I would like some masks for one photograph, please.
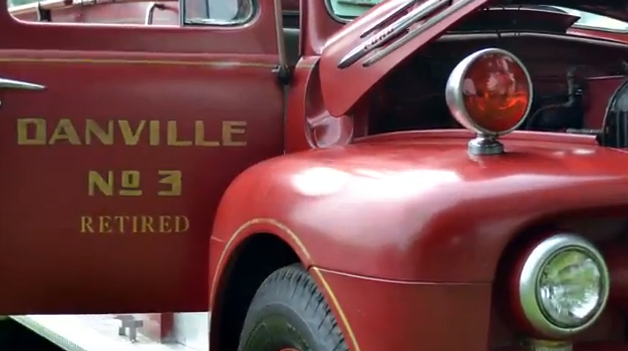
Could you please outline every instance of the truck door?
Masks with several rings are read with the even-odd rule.
[[[279,61],[272,0],[185,0],[181,9],[224,7],[215,11],[183,12],[181,25],[141,26],[30,23],[14,20],[3,2],[0,7],[0,267],[0,314],[113,313],[163,311],[207,311],[208,244],[215,209],[225,188],[238,173],[255,163],[283,153],[283,121],[282,90],[273,71]]]

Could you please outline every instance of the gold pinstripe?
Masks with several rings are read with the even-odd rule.
[[[254,224],[269,224],[274,226],[281,230],[290,237],[293,242],[303,254],[307,260],[311,260],[311,255],[303,243],[292,230],[277,220],[270,218],[256,218],[246,222],[237,229],[226,244],[219,259],[216,271],[219,272],[223,265],[225,257],[231,246],[243,231]],[[329,284],[324,277],[321,271],[315,267],[310,270],[314,273],[321,283],[323,289],[327,294],[331,303],[337,312],[341,323],[345,326],[348,338],[353,346],[353,351],[361,351],[359,345],[348,320],[337,298]],[[215,286],[218,276],[213,277],[212,286]]]

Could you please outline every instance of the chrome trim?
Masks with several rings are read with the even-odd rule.
[[[604,311],[608,298],[610,287],[610,276],[608,268],[602,255],[593,244],[578,235],[567,233],[563,233],[549,237],[537,245],[528,256],[519,275],[518,284],[519,300],[522,310],[532,327],[549,337],[560,338],[571,336],[584,330],[593,324]],[[599,302],[595,313],[585,322],[581,325],[576,327],[559,325],[556,321],[551,321],[544,311],[539,301],[538,290],[538,284],[541,271],[550,260],[558,254],[566,250],[575,250],[582,251],[595,261],[599,268],[602,276],[602,289]]]
[[[363,64],[364,67],[368,67],[376,63],[413,39],[422,34],[449,16],[458,11],[463,7],[469,5],[476,0],[461,0],[455,3],[433,17],[425,21],[425,23],[411,30],[407,34],[380,51],[374,54],[367,60]]]
[[[477,137],[469,141],[468,146],[468,152],[470,155],[481,156],[496,155],[504,153],[504,148],[503,144],[498,141],[495,137],[479,135]]]
[[[165,10],[165,5],[160,3],[159,3],[152,2],[148,4],[145,16],[145,25],[151,25],[153,24],[154,16],[154,12],[156,9],[161,10]]]
[[[3,89],[25,90],[34,91],[38,91],[45,90],[45,86],[37,84],[21,81],[8,79],[0,78],[0,90]],[[2,100],[0,100],[0,107],[3,105]]]
[[[573,343],[570,341],[555,341],[549,340],[531,339],[527,339],[522,342],[524,350],[531,351],[573,351]]]
[[[415,23],[421,20],[430,14],[448,3],[448,0],[428,0],[406,14],[369,37],[365,42],[360,44],[353,49],[340,60],[337,67],[341,69],[347,68],[374,50],[384,45],[396,37]],[[392,17],[388,16],[378,23],[384,23]],[[399,13],[399,9],[394,12]]]
[[[202,26],[220,26],[229,27],[242,26],[254,21],[257,17],[257,14],[260,13],[258,4],[256,0],[240,0],[243,1],[248,1],[250,5],[248,11],[245,15],[235,19],[230,20],[226,20],[206,18],[187,18],[186,15],[187,10],[186,1],[188,0],[181,0],[179,5],[180,19],[182,26],[188,25],[193,26],[197,25]]]
[[[37,84],[21,81],[8,79],[0,78],[0,89],[7,89],[30,90],[44,90],[45,86]]]
[[[283,28],[282,0],[273,0],[274,5],[275,25],[275,34],[277,43],[278,51],[279,66],[285,68],[283,69],[288,69],[287,57],[284,37]]]
[[[384,25],[394,17],[398,15],[405,10],[414,5],[421,0],[409,0],[399,6],[385,17],[381,18],[380,22],[374,24],[368,27],[368,29],[364,30],[360,37],[360,38],[364,38]]]
[[[445,92],[445,96],[447,105],[454,118],[466,127],[471,129],[478,134],[477,138],[470,141],[468,148],[469,153],[473,155],[494,155],[503,153],[503,145],[497,141],[497,137],[511,132],[515,130],[524,123],[530,111],[533,101],[533,86],[530,74],[523,63],[513,54],[505,50],[497,48],[486,48],[488,49],[479,50],[463,59],[454,69],[447,80]],[[477,59],[489,54],[498,54],[506,56],[510,58],[522,68],[528,82],[528,90],[530,98],[528,104],[524,113],[520,120],[511,128],[507,130],[498,132],[485,129],[469,116],[464,104],[462,87],[467,72],[469,68]]]

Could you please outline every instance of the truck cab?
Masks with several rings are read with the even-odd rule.
[[[627,135],[628,12],[621,0],[576,1],[402,0],[369,1],[327,0],[161,0],[49,0],[0,6],[0,157],[6,167],[0,176],[0,311],[67,350],[381,351],[446,350],[501,351],[627,351],[626,319],[628,284],[624,273],[628,206]]]

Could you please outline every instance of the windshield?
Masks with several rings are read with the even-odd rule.
[[[573,26],[585,27],[611,31],[628,31],[628,23],[604,16],[568,8],[552,6],[558,10],[564,11],[572,15],[581,17]],[[383,0],[329,0],[330,8],[335,16],[342,19],[350,20],[360,15]]]

